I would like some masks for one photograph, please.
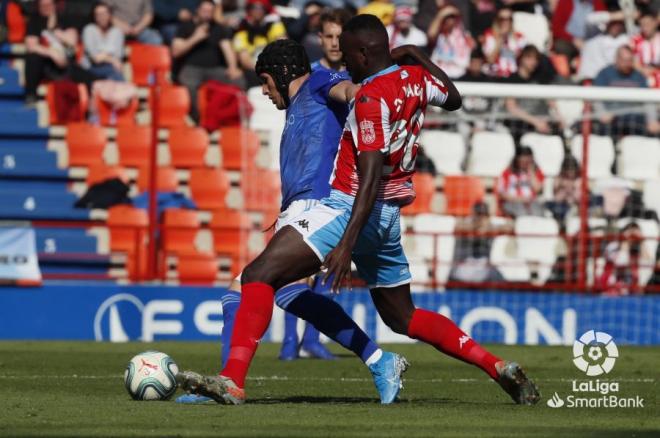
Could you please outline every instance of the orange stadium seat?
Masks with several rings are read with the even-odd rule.
[[[68,122],[62,119],[56,108],[55,101],[55,85],[51,82],[46,85],[46,100],[49,112],[49,123],[52,125],[60,125],[65,124]],[[86,86],[83,84],[78,84],[79,101],[79,105],[81,120],[84,120],[86,114],[89,102],[89,95]]]
[[[482,201],[485,195],[485,189],[483,183],[480,178],[473,176],[446,176],[444,180],[444,191],[446,202],[445,214],[457,216],[468,216],[472,214],[472,209],[475,203]]]
[[[195,245],[195,239],[200,226],[200,222],[196,211],[183,209],[168,209],[164,211],[163,228],[163,245],[166,252],[171,252],[179,254],[188,254],[196,252]]]
[[[218,272],[218,265],[214,255],[201,253],[198,253],[184,257],[179,257],[177,264],[177,270],[179,282],[183,284],[212,284],[216,279]]]
[[[241,182],[245,209],[255,211],[265,211],[278,210],[280,205],[280,189],[281,185],[279,171],[255,169],[253,170],[244,171]]]
[[[148,225],[148,215],[146,210],[139,209],[126,205],[119,205],[108,208],[108,217],[107,222],[110,232],[110,247],[112,251],[119,251],[132,253],[136,252],[136,248],[144,243],[144,239],[139,239],[139,231],[143,232],[143,237],[146,237],[146,228]]]
[[[104,128],[84,122],[76,122],[67,125],[66,141],[68,149],[69,166],[86,166],[99,163],[103,160],[103,153],[106,143],[107,137]]]
[[[169,86],[161,88],[158,111],[159,115],[158,122],[160,127],[171,128],[183,126],[187,126],[187,116],[190,110],[191,103],[187,88],[180,86]],[[152,108],[153,96],[150,96],[149,102],[150,108]]]
[[[100,122],[102,125],[106,126],[131,125],[135,123],[135,117],[138,107],[138,99],[136,98],[132,99],[128,106],[119,110],[114,110],[111,105],[104,101],[97,95],[94,100],[97,109]]]
[[[168,46],[162,46],[142,44],[130,44],[130,50],[129,63],[131,64],[133,76],[132,80],[136,85],[145,86],[152,84],[156,78],[161,84],[165,84],[167,75],[171,68],[171,58]]]
[[[252,227],[250,216],[245,213],[240,211],[228,209],[222,209],[214,211],[210,225],[213,236],[214,244],[214,249],[216,254],[229,256],[235,260],[239,258],[242,251],[247,252],[247,243],[250,231]]]
[[[416,198],[414,202],[403,209],[402,213],[408,215],[424,213],[430,213],[433,197],[435,193],[435,183],[434,178],[431,174],[425,173],[415,173],[412,178],[413,186],[416,193]]]
[[[27,25],[27,20],[22,14],[20,6],[17,3],[9,1],[7,5],[6,12],[6,21],[8,30],[7,39],[9,43],[23,43],[26,35]]]
[[[98,163],[89,166],[86,181],[88,187],[94,184],[102,182],[109,179],[118,178],[125,182],[130,181],[125,170],[119,166],[108,166],[102,163]]]
[[[117,130],[117,135],[116,140],[119,152],[119,163],[124,166],[137,167],[147,166],[150,161],[150,152],[152,136],[152,130],[151,126],[126,125],[120,125]]]
[[[225,169],[236,170],[254,167],[256,158],[260,145],[260,140],[257,134],[253,131],[241,127],[233,126],[231,127],[224,127],[220,129],[220,144],[222,151],[222,164]]]
[[[129,253],[127,258],[126,265],[126,269],[128,273],[129,278],[133,281],[138,281],[146,278],[148,262],[148,255],[145,251],[138,254],[134,253]]]
[[[156,190],[160,192],[176,192],[178,185],[178,180],[175,169],[171,167],[157,167],[157,177]],[[142,167],[139,172],[137,183],[140,192],[144,192],[148,190],[150,181],[149,177],[150,173],[148,167]]]
[[[193,200],[197,204],[198,208],[208,210],[226,207],[225,198],[230,188],[230,182],[227,172],[221,169],[209,168],[193,168],[191,170],[189,183]]]
[[[205,156],[209,146],[209,137],[207,133],[204,129],[197,127],[180,127],[169,130],[169,144],[171,160],[171,164],[175,167],[194,167],[203,166],[205,161]]]

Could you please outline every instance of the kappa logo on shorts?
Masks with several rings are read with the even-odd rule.
[[[303,219],[298,221],[297,220],[297,224],[302,228],[307,231],[309,231],[309,223],[307,220]]]
[[[376,135],[373,122],[369,120],[364,120],[359,123],[359,125],[361,138],[363,143],[370,144],[374,142],[376,138]]]

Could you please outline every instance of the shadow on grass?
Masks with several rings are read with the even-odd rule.
[[[379,399],[369,397],[347,397],[325,396],[293,396],[291,397],[255,398],[248,401],[249,404],[260,404],[264,405],[269,404],[363,404],[380,405]],[[408,400],[404,399],[396,402],[392,405],[405,406],[422,403],[427,404],[436,404],[440,405],[445,404],[480,404],[475,402],[465,402],[454,399],[446,398],[416,398],[413,400]]]

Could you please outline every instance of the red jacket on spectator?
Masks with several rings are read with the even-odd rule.
[[[552,17],[552,34],[555,39],[561,39],[571,41],[573,40],[573,36],[565,29],[572,15],[574,2],[579,0],[559,0]],[[606,7],[603,0],[593,0],[594,11],[605,11]]]

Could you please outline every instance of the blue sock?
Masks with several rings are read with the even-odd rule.
[[[285,310],[285,321],[284,342],[293,342],[298,343],[297,325],[298,317],[291,313],[286,311],[286,307],[288,303],[301,293],[306,291],[310,288],[304,284],[293,284],[284,287],[277,291],[276,296],[276,302],[281,309]]]
[[[340,305],[331,299],[323,295],[313,293],[307,288],[289,289],[292,285],[282,289],[276,293],[276,302],[278,306],[312,324],[324,334],[360,357],[364,362],[380,348],[374,343],[346,313]]]
[[[323,285],[323,273],[322,273],[315,276],[312,290],[314,293],[323,295],[330,299],[334,300],[334,295],[331,291],[332,278],[331,278]],[[313,324],[309,322],[305,324],[305,329],[303,334],[302,343],[303,345],[307,345],[320,342],[320,333]]]
[[[222,350],[221,353],[221,369],[224,369],[227,359],[229,355],[231,338],[232,336],[235,317],[237,311],[240,303],[240,293],[233,291],[228,291],[221,297],[221,301],[223,310],[223,329],[221,335]]]
[[[298,340],[297,327],[298,317],[288,312],[285,312],[285,322],[283,342],[290,342],[298,344]]]

